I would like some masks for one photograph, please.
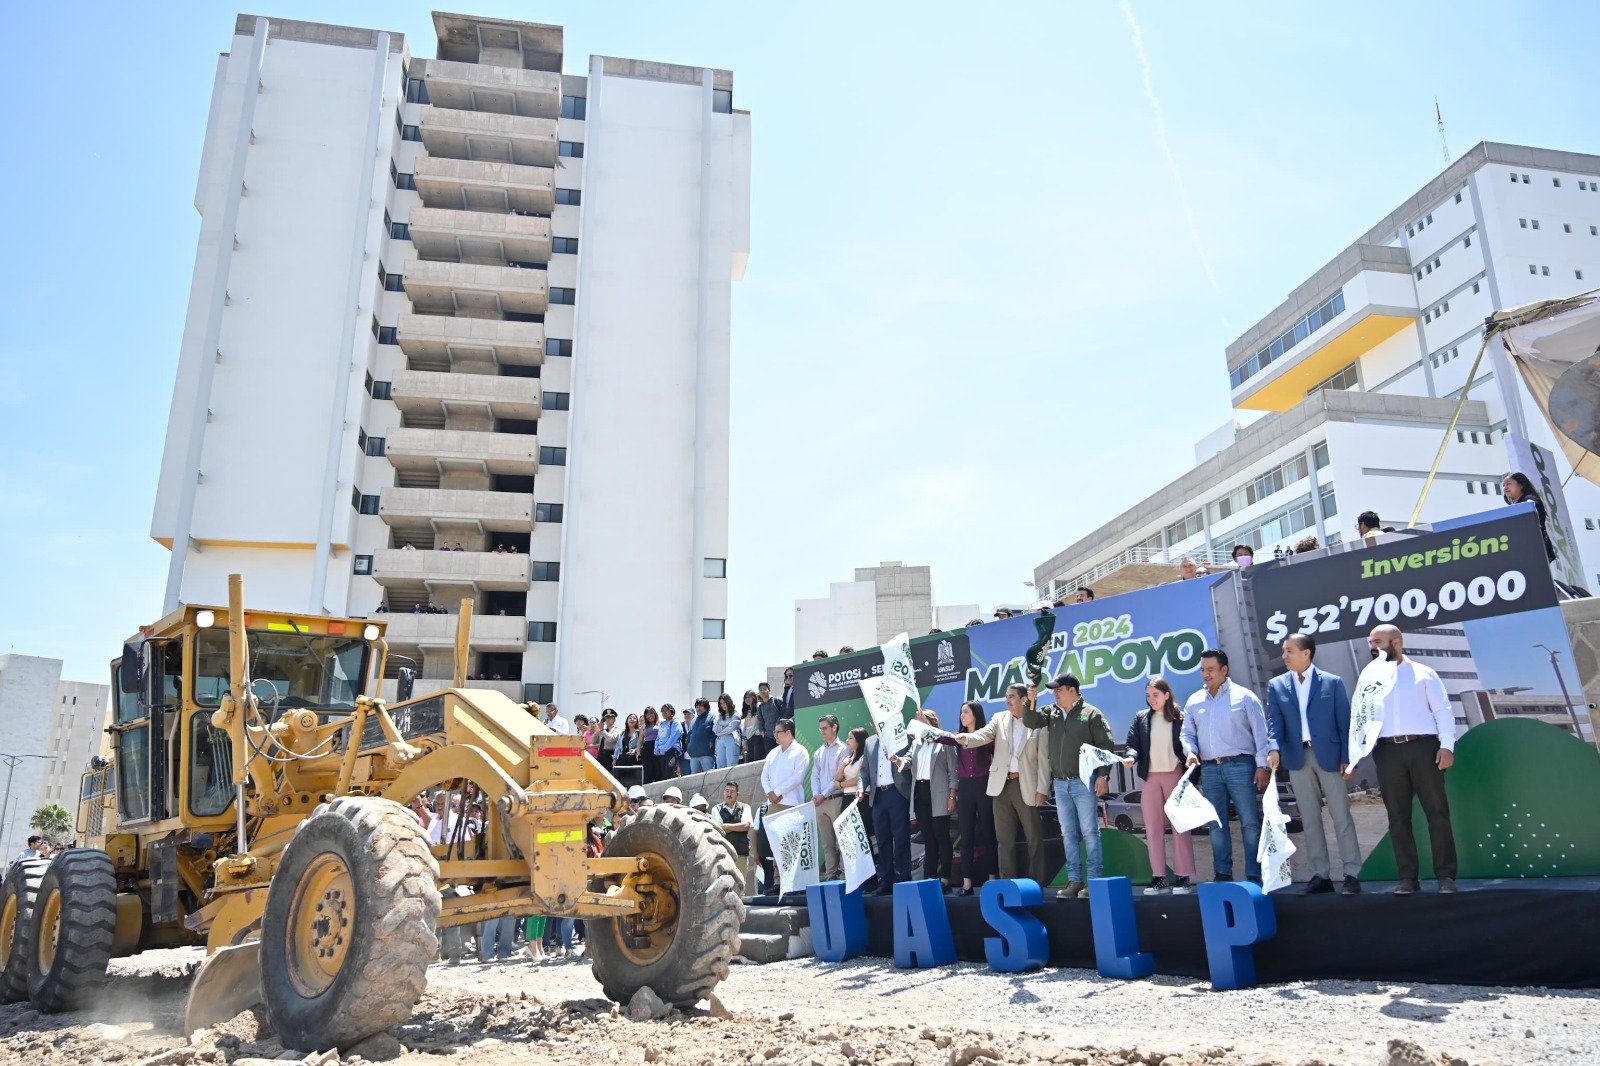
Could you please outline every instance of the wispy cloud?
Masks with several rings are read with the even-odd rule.
[[[1214,291],[1220,292],[1220,286],[1201,237],[1181,169],[1175,157],[1167,131],[1162,104],[1155,90],[1151,67],[1142,39],[1142,32],[1129,0],[1119,0],[1119,6],[1131,30],[1132,42],[1141,67],[1144,92],[1153,109],[1158,139],[1168,168],[1177,190],[1193,243],[1203,268]]]

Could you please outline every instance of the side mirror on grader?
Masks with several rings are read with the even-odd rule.
[[[241,578],[232,575],[228,609],[185,607],[145,630],[114,667],[113,757],[84,791],[89,845],[13,866],[0,897],[0,1000],[30,999],[41,1012],[82,1006],[106,980],[107,960],[153,947],[203,943],[209,952],[191,987],[186,1023],[192,1031],[254,1006],[264,1006],[282,1044],[302,1051],[346,1047],[407,1019],[424,990],[438,930],[506,916],[544,915],[588,919],[594,974],[610,997],[623,1002],[647,984],[667,1001],[687,1006],[707,997],[728,972],[744,911],[732,848],[708,818],[685,807],[659,806],[628,816],[624,789],[572,738],[555,734],[500,691],[465,687],[472,602],[464,601],[457,632],[454,686],[388,705],[379,696],[387,653],[380,625],[368,621],[245,611]],[[483,794],[482,831],[468,837],[464,815],[447,821],[437,844],[406,805],[422,794],[464,807],[469,783]],[[602,858],[585,855],[589,823],[609,817],[619,822]]]

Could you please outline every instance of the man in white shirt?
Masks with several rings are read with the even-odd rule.
[[[560,715],[555,704],[550,702],[545,709],[544,724],[557,734],[566,735],[574,735],[573,725],[567,719]]]
[[[1381,731],[1373,754],[1380,788],[1384,800],[1399,881],[1394,893],[1405,897],[1418,891],[1420,866],[1412,825],[1413,798],[1420,802],[1428,826],[1435,874],[1440,894],[1456,893],[1457,857],[1443,773],[1452,766],[1456,719],[1444,686],[1435,670],[1404,656],[1402,631],[1392,625],[1379,625],[1368,637],[1372,655],[1396,664],[1396,682],[1384,702]]]
[[[847,752],[846,745],[838,739],[839,723],[836,716],[828,714],[819,718],[819,729],[823,742],[812,756],[811,771],[812,801],[816,809],[823,860],[821,881],[838,880],[843,878],[842,854],[838,844],[833,822],[844,811],[844,797],[837,789],[835,778]]]
[[[43,850],[44,846],[44,838],[39,835],[33,835],[28,838],[26,849],[17,854],[11,861],[13,865],[18,862],[46,857],[47,853]]]
[[[766,756],[761,775],[761,787],[768,803],[762,819],[804,802],[804,786],[810,762],[808,750],[795,742],[795,726],[792,719],[785,718],[778,721],[774,728],[775,747]],[[776,893],[778,880],[768,835],[763,831],[758,834],[758,854],[768,875],[768,890]]]

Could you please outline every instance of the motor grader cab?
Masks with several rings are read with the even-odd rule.
[[[81,1007],[106,978],[108,959],[155,947],[203,943],[209,952],[191,987],[187,1024],[191,1030],[262,1005],[285,1047],[313,1050],[347,1046],[405,1020],[424,990],[438,930],[506,916],[544,915],[587,919],[593,971],[608,996],[623,1002],[647,984],[666,1001],[687,1005],[703,999],[728,972],[743,915],[732,849],[708,818],[681,806],[652,807],[626,818],[626,792],[573,738],[557,734],[500,691],[464,687],[472,601],[462,602],[453,687],[387,706],[379,697],[387,651],[379,622],[245,611],[241,580],[234,575],[228,609],[185,607],[145,630],[112,665],[114,701],[110,759],[97,759],[83,778],[78,829],[89,845],[13,866],[0,899],[0,1000],[29,999],[44,1012]],[[407,805],[414,797],[443,792],[454,811],[436,845]],[[608,815],[621,820],[602,858],[585,855],[589,823]],[[483,797],[485,817],[469,836],[465,815],[469,787]]]

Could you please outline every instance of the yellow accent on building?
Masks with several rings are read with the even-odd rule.
[[[1308,391],[1380,344],[1414,323],[1415,317],[1370,314],[1350,325],[1348,329],[1307,354],[1283,359],[1288,369],[1235,403],[1235,408],[1280,412],[1288,410],[1304,400]]]

